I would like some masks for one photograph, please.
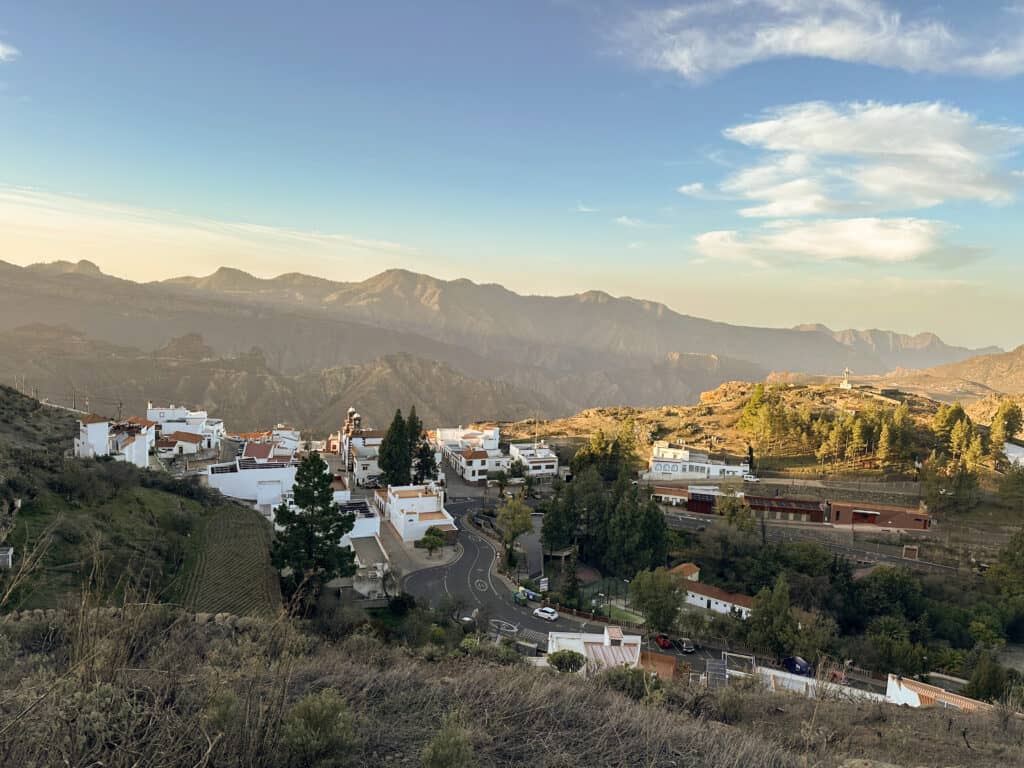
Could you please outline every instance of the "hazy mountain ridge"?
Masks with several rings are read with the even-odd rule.
[[[606,357],[613,354],[626,362],[645,359],[654,363],[673,353],[711,353],[746,360],[768,370],[804,370],[816,373],[835,372],[848,365],[866,374],[885,372],[899,366],[931,365],[963,359],[979,352],[945,344],[933,334],[908,335],[879,330],[834,332],[824,327],[780,329],[737,326],[676,313],[664,304],[592,291],[561,297],[519,295],[497,284],[477,284],[465,279],[447,281],[403,270],[388,270],[361,282],[331,283],[314,277],[297,300],[294,274],[269,279],[225,277],[223,269],[206,278],[180,278],[164,283],[197,291],[224,292],[280,303],[296,302],[306,306],[315,305],[364,323],[422,334],[467,346],[484,356],[500,350],[520,360],[533,360],[544,366],[568,368],[582,366],[597,370],[607,368]]]
[[[761,380],[773,370],[807,371],[836,375],[847,365],[860,374],[888,371],[904,358],[915,360],[911,338],[882,331],[898,341],[840,342],[829,329],[815,331],[743,327],[682,315],[659,303],[591,291],[563,297],[522,296],[496,284],[480,285],[464,279],[447,281],[402,270],[388,270],[361,282],[344,283],[293,273],[267,279],[224,267],[210,275],[143,284],[108,276],[88,262],[41,264],[23,268],[0,262],[0,332],[33,323],[73,328],[97,345],[92,354],[181,358],[194,362],[189,376],[207,375],[215,391],[239,386],[234,362],[258,348],[267,372],[250,374],[277,397],[280,376],[292,380],[285,390],[331,369],[374,365],[383,358],[396,358],[383,368],[400,380],[416,382],[417,378],[401,375],[401,368],[423,374],[411,360],[437,361],[449,369],[450,387],[464,387],[459,422],[489,417],[475,408],[469,393],[486,403],[505,386],[504,397],[544,415],[567,415],[592,406],[681,404],[697,402],[701,392],[730,380]],[[78,339],[50,340],[51,348],[12,373],[31,384],[32,374],[52,378],[58,355],[71,356]],[[932,337],[916,345],[957,360],[971,354]],[[178,399],[232,406],[204,392],[199,382],[190,384]],[[249,393],[237,415],[247,419],[260,412],[260,395]],[[419,379],[420,401],[448,396],[431,383]],[[96,378],[103,383],[115,380],[112,371]],[[314,408],[303,416],[318,423]],[[103,349],[103,343],[131,351]],[[116,373],[134,380],[131,370]],[[356,382],[348,373],[341,380]]]

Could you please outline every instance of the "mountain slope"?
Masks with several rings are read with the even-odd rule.
[[[113,416],[143,413],[148,400],[203,406],[225,420],[230,429],[244,431],[268,427],[280,421],[323,432],[338,428],[349,405],[357,404],[369,423],[383,424],[397,408],[415,404],[424,421],[431,424],[467,423],[481,419],[513,419],[529,413],[550,416],[559,411],[547,398],[506,382],[475,379],[457,372],[442,363],[406,355],[390,355],[373,361],[292,376],[272,370],[259,349],[229,358],[210,358],[202,339],[194,336],[174,340],[156,354],[96,341],[66,328],[35,325],[0,334],[0,380],[9,383],[20,377],[42,397]]]
[[[974,399],[983,398],[995,393],[1024,394],[1024,344],[1009,352],[977,356],[959,362],[917,371],[897,370],[886,378],[905,388],[931,393],[943,399],[950,399],[954,395],[961,399]]]

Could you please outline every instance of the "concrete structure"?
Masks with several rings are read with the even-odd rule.
[[[684,446],[672,444],[666,441],[656,441],[653,447],[648,471],[643,478],[650,480],[717,479],[722,479],[732,477],[741,478],[750,472],[750,465],[744,461],[727,462],[726,460],[713,458],[705,451],[700,451]]]
[[[935,686],[889,673],[885,697],[888,702],[898,705],[904,705],[916,708],[927,707],[950,708],[968,712],[988,711],[992,709],[992,705],[956,694]]]
[[[675,506],[685,506],[689,498],[688,489],[684,487],[654,486],[652,493],[652,497],[660,503]]]
[[[642,638],[638,635],[623,635],[621,628],[614,626],[606,626],[603,633],[555,632],[548,632],[548,655],[563,650],[573,651],[586,657],[586,663],[579,673],[589,676],[613,668],[623,666],[635,668],[640,665]]]
[[[457,532],[454,519],[444,507],[444,491],[435,484],[428,485],[390,486],[386,489],[379,489],[374,495],[374,502],[378,510],[393,527],[403,542],[412,543],[421,539],[429,528],[435,527],[442,531],[447,537],[453,539]]]
[[[287,453],[275,443],[247,443],[236,460],[210,465],[207,469],[206,481],[209,486],[218,490],[226,496],[251,504],[269,519],[273,521],[273,510],[292,494],[297,467],[291,454]]]
[[[827,519],[836,527],[849,526],[856,528],[903,530],[929,530],[932,520],[924,507],[911,508],[869,503],[837,502],[825,502]]]
[[[342,514],[352,514],[354,518],[354,524],[352,530],[341,539],[341,546],[351,546],[352,540],[366,538],[379,537],[381,532],[381,518],[377,509],[371,506],[363,499],[339,502]]]
[[[14,548],[11,546],[0,546],[0,570],[8,570],[13,568]]]
[[[686,593],[686,604],[723,614],[734,613],[744,620],[752,613],[753,599],[748,596],[729,592],[714,586],[701,583],[697,581],[687,581],[685,585]]]
[[[529,443],[525,444],[510,444],[509,453],[512,464],[519,460],[523,463],[526,475],[530,477],[557,477],[559,469],[557,456],[554,451],[544,444]]]
[[[380,542],[379,535],[352,538],[350,543],[355,555],[356,572],[352,579],[352,590],[364,599],[379,599],[387,596],[384,587],[385,578],[390,568],[390,561]]]
[[[209,417],[205,410],[192,410],[186,407],[173,405],[156,406],[152,402],[148,403],[146,419],[157,424],[158,438],[176,432],[185,432],[202,435],[201,448],[211,450],[219,449],[221,442],[226,436],[225,428],[222,420]]]

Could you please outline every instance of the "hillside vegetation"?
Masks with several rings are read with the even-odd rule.
[[[60,608],[76,604],[86,588],[101,602],[116,604],[130,598],[187,604],[199,610],[269,613],[279,609],[280,596],[268,553],[269,525],[258,513],[226,501],[198,485],[109,460],[65,459],[75,424],[69,413],[48,407],[5,387],[0,390],[0,454],[3,498],[8,500],[0,520],[0,540],[16,549],[15,569],[0,572],[0,612]]]
[[[27,617],[0,625],[0,754],[16,765],[192,766],[287,767],[403,766],[597,768],[826,768],[874,765],[844,761],[866,758],[904,766],[954,766],[992,768],[1019,764],[1024,726],[1004,708],[979,715],[800,697],[743,685],[712,691],[680,681],[657,681],[632,672],[612,672],[590,679],[528,667],[506,648],[464,634],[445,615],[416,608],[401,624],[422,626],[426,632],[400,637],[383,624],[349,613],[334,640],[313,634],[311,628],[289,620],[207,623],[155,606],[128,606],[114,615],[87,612],[71,616]]]

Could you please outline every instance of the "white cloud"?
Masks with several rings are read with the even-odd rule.
[[[951,200],[971,200],[994,204],[1010,202],[1021,181],[1000,166],[1024,143],[1024,127],[985,123],[973,115],[941,103],[883,104],[873,102],[837,105],[814,101],[772,110],[758,120],[726,129],[725,137],[766,153],[759,164],[737,171],[719,186],[723,192],[759,203],[740,212],[749,217],[783,217],[821,215],[861,215],[880,211],[926,208]]]
[[[983,76],[1004,77],[1024,72],[1024,28],[1017,13],[1006,13],[1003,29],[994,25],[990,35],[973,39],[963,38],[941,19],[925,16],[906,18],[898,11],[880,0],[707,0],[661,9],[640,11],[620,27],[617,34],[624,48],[644,66],[674,72],[696,82],[755,62],[779,58],[808,57],[863,63],[910,71],[959,72]]]
[[[16,48],[0,40],[0,62],[10,62],[20,56],[20,51]]]
[[[646,244],[644,241],[636,241],[628,243],[627,248],[631,250],[636,250],[644,248]]]
[[[678,187],[677,191],[681,194],[695,197],[699,197],[705,193],[705,185],[701,182],[693,182],[695,183],[686,184]]]
[[[648,225],[642,220],[623,215],[621,215],[614,219],[614,223],[618,224],[618,225],[630,228],[643,228]]]
[[[575,208],[573,210],[578,213],[595,213],[599,211],[599,209],[587,206],[581,201],[577,201]]]
[[[912,218],[886,219],[866,217],[808,222],[780,221],[767,224],[751,235],[743,235],[736,231],[711,231],[695,237],[695,248],[703,258],[746,263],[762,267],[790,262],[828,263],[841,261],[883,265],[903,264],[922,261],[946,265],[975,260],[985,254],[977,249],[953,247],[945,241],[951,227],[943,222]]]

